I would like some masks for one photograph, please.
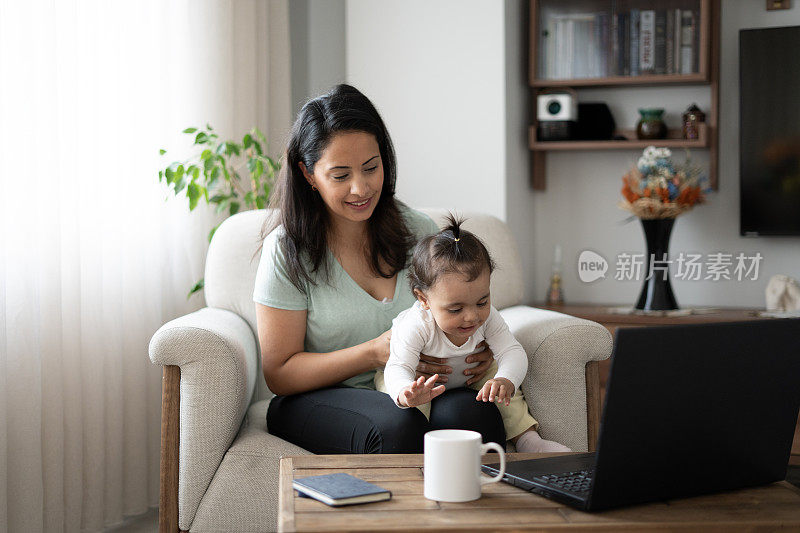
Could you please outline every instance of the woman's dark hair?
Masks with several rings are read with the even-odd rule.
[[[461,228],[464,220],[450,213],[446,218],[447,226],[437,234],[423,238],[414,249],[408,276],[412,291],[418,290],[424,292],[431,288],[442,274],[449,273],[459,273],[465,275],[468,281],[473,281],[477,278],[488,268],[490,275],[494,270],[496,266],[483,242],[474,234]]]
[[[329,265],[326,256],[330,218],[322,197],[307,182],[299,165],[301,161],[310,174],[335,134],[342,132],[363,132],[373,135],[378,144],[384,173],[384,180],[379,199],[369,220],[368,229],[368,247],[373,273],[389,279],[405,267],[414,239],[401,214],[395,197],[396,161],[392,141],[381,117],[368,98],[352,86],[339,84],[326,94],[306,102],[299,113],[291,131],[285,154],[285,160],[269,205],[275,209],[276,216],[266,221],[261,232],[262,240],[281,223],[285,231],[279,242],[285,257],[290,279],[295,286],[302,290],[303,279],[314,284],[311,274],[320,270],[329,281]],[[310,267],[310,273],[304,265],[304,259]]]

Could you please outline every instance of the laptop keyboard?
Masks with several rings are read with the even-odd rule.
[[[594,474],[594,468],[588,468],[590,469],[575,471],[558,473],[539,476],[535,476],[533,479],[541,484],[553,487],[562,491],[582,495],[589,492]]]

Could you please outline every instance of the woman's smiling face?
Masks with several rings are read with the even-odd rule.
[[[364,132],[353,131],[334,134],[321,156],[314,166],[313,174],[309,173],[305,166],[300,162],[300,166],[308,183],[316,187],[333,219],[340,221],[362,222],[368,220],[379,200],[383,185],[384,175],[379,146],[374,136]]]

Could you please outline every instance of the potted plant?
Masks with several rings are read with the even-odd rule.
[[[262,132],[255,127],[238,143],[232,140],[221,140],[209,123],[203,128],[187,127],[182,133],[194,136],[193,145],[203,148],[199,153],[183,161],[175,161],[159,171],[159,182],[163,182],[176,197],[182,193],[188,198],[190,211],[195,209],[202,198],[208,205],[214,205],[217,213],[227,212],[229,217],[242,210],[263,209],[268,203],[276,172],[280,169],[280,164],[265,153],[267,141]],[[204,287],[204,279],[200,279],[189,291],[187,298]],[[208,234],[209,243],[220,224],[216,224]],[[165,155],[167,151],[161,148],[160,155]],[[246,173],[243,178],[243,170],[246,166]]]

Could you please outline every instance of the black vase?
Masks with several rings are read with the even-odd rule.
[[[668,251],[670,235],[675,221],[674,217],[661,219],[641,219],[647,245],[647,254],[644,274],[646,278],[636,306],[640,310],[674,310],[679,308],[672,290],[669,274]]]

